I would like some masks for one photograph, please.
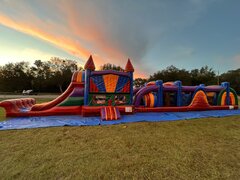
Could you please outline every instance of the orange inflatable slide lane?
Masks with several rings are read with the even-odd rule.
[[[205,91],[199,90],[195,95],[193,98],[193,99],[190,105],[189,104],[189,109],[196,110],[200,110],[209,109],[210,107],[209,103],[208,102],[206,94],[203,92]]]
[[[68,96],[69,98],[69,95],[73,92],[74,88],[78,87],[79,88],[84,88],[84,84],[76,83],[72,82],[69,86],[65,91],[65,92],[55,99],[49,102],[38,104],[32,105],[34,106],[30,109],[33,111],[41,111],[49,109],[64,101]]]
[[[102,107],[101,110],[101,119],[104,120],[115,120],[120,119],[120,113],[118,108],[113,106],[104,106],[106,107]]]

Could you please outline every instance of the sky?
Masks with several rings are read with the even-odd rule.
[[[20,0],[0,0],[0,66],[10,62],[25,61],[33,62],[38,59],[44,60],[48,60],[52,57],[57,57],[75,60],[80,64],[83,65],[91,54],[97,67],[105,63],[111,63],[125,67],[128,58],[130,58],[135,69],[135,77],[147,77],[157,71],[164,69],[168,66],[172,65],[189,70],[202,67],[206,65],[221,73],[234,69],[240,68],[240,0],[120,0]]]

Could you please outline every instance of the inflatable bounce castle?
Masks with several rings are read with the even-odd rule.
[[[228,82],[224,82],[220,85],[206,86],[202,84],[198,86],[183,86],[181,81],[169,82],[164,83],[160,80],[148,83],[143,87],[133,89],[133,75],[134,69],[129,59],[124,71],[107,70],[99,71],[95,71],[95,66],[91,55],[86,63],[83,71],[79,71],[74,73],[70,84],[66,91],[56,99],[52,101],[40,104],[35,104],[35,99],[31,98],[15,99],[7,100],[0,102],[0,106],[5,108],[7,118],[8,117],[48,116],[53,115],[70,115],[93,116],[100,116],[102,120],[115,120],[120,119],[122,114],[131,114],[143,112],[175,112],[192,111],[215,110],[238,109],[238,100],[236,92],[231,88]]]

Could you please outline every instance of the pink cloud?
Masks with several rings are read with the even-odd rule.
[[[0,11],[0,24],[26,34],[40,39],[50,43],[73,55],[77,56],[86,61],[90,54],[93,54],[93,57],[97,66],[107,62],[116,64],[124,67],[128,57],[118,44],[117,40],[110,36],[106,30],[104,19],[98,17],[97,10],[93,8],[91,12],[83,12],[79,13],[73,1],[61,1],[57,4],[49,3],[48,11],[55,10],[51,13],[57,13],[57,17],[61,18],[61,23],[50,18],[46,19],[41,18],[27,2],[7,1],[1,6],[6,8]],[[140,65],[136,63],[136,70],[135,77],[145,77],[145,72],[140,70]],[[9,10],[12,13],[8,13]],[[137,61],[133,61],[133,63]]]
[[[240,53],[238,56],[237,54],[234,58],[235,63],[240,66]]]

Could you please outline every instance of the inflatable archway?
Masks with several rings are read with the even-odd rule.
[[[227,98],[227,93],[225,89],[223,90],[219,93],[218,98],[217,105],[224,106],[222,105],[227,105],[227,100],[226,96]],[[230,104],[228,105],[238,105],[238,99],[236,91],[234,89],[230,88],[229,96],[230,100]]]

